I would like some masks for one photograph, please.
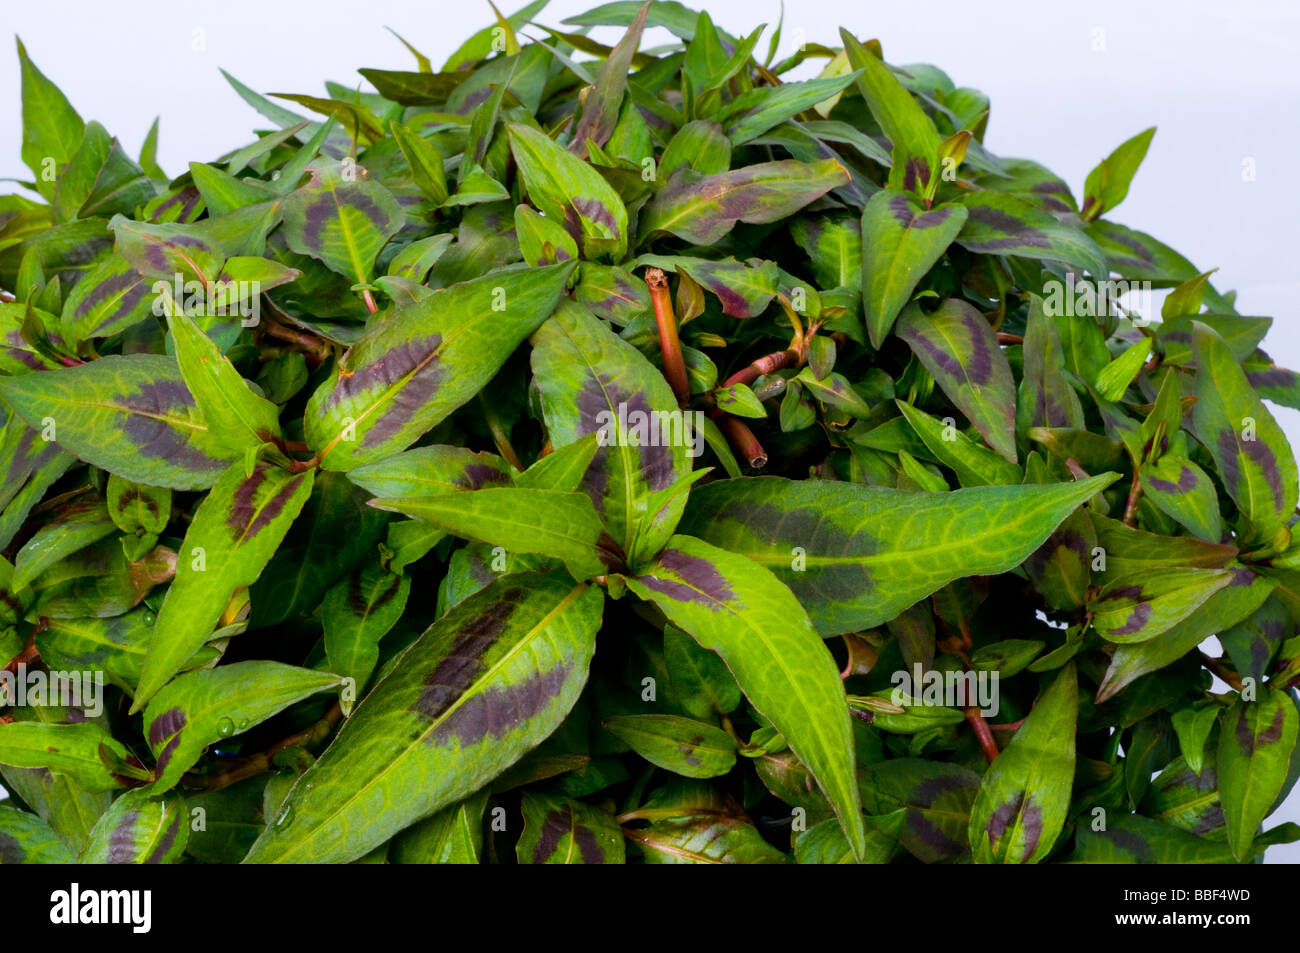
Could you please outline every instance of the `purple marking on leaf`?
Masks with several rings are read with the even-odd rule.
[[[1119,849],[1132,855],[1138,863],[1151,863],[1155,860],[1150,846],[1139,834],[1119,829],[1109,829],[1101,835],[1108,839]]]
[[[510,483],[510,478],[495,466],[475,463],[467,465],[461,475],[452,479],[452,484],[457,487],[468,490],[475,490],[488,485]]]
[[[174,707],[162,713],[151,723],[148,734],[149,743],[151,748],[157,747],[163,740],[175,736],[186,725],[187,719],[184,710],[179,707]]]
[[[970,353],[966,368],[967,377],[974,385],[982,385],[990,382],[992,375],[992,356],[989,348],[996,345],[988,342],[989,328],[982,317],[972,309],[964,309],[962,322],[970,337]]]
[[[499,739],[542,713],[563,688],[572,666],[567,661],[545,671],[532,673],[514,684],[497,686],[467,698],[434,729],[432,742],[440,746],[455,737],[462,749],[479,743],[489,736]]]
[[[174,843],[180,829],[181,817],[179,813],[173,812],[170,822],[164,831],[155,848],[143,862],[147,865],[158,864],[164,861],[168,852]]]
[[[930,181],[931,171],[928,162],[921,157],[913,156],[907,160],[904,172],[904,188],[909,191],[915,191],[926,187]]]
[[[911,203],[906,196],[899,195],[891,198],[888,203],[888,209],[897,222],[905,228],[909,227],[913,224],[914,213]]]
[[[1247,757],[1251,757],[1259,746],[1274,744],[1281,739],[1284,723],[1284,713],[1280,707],[1275,710],[1273,718],[1269,726],[1257,735],[1252,732],[1246,712],[1242,712],[1238,718],[1235,731],[1237,742]]]
[[[1012,249],[1018,247],[1050,248],[1051,244],[1046,234],[1012,215],[1001,210],[985,206],[974,206],[968,210],[968,223],[973,223],[1004,234],[1009,237],[969,240],[969,244],[984,250]]]
[[[369,595],[363,590],[361,574],[357,572],[352,575],[347,591],[349,607],[356,616],[363,618],[391,601],[400,589],[401,585],[401,577],[390,573],[386,574],[388,582],[387,587],[370,601]]]
[[[913,229],[922,230],[940,226],[951,217],[953,210],[949,207],[943,207],[925,212],[915,218],[911,225]]]
[[[1153,476],[1148,476],[1146,481],[1149,488],[1161,492],[1173,494],[1178,493],[1187,493],[1196,487],[1198,481],[1194,472],[1190,468],[1183,466],[1177,482],[1172,482]]]
[[[133,395],[117,395],[116,401],[129,412],[122,430],[142,456],[153,459],[163,459],[179,467],[201,471],[224,469],[227,461],[211,458],[190,444],[186,435],[161,418],[179,413],[194,406],[193,399],[183,383],[178,381],[163,380],[143,384]]]
[[[1019,815],[1024,841],[1019,859],[1026,859],[1032,855],[1037,846],[1042,833],[1042,811],[1024,792],[1018,792],[1013,799],[1000,805],[990,818],[986,826],[986,831],[994,845],[1007,833],[1015,819]]]
[[[696,755],[696,747],[703,742],[703,736],[694,736],[685,744],[678,745],[678,751],[682,755],[684,763],[693,767],[701,767],[702,763]]]
[[[664,550],[660,556],[658,566],[676,579],[659,575],[639,575],[638,580],[650,590],[659,593],[677,601],[703,604],[712,611],[719,611],[720,605],[736,599],[734,591],[709,560],[669,548]],[[707,597],[708,601],[701,602],[700,595]]]
[[[962,374],[962,365],[959,358],[951,353],[944,347],[933,341],[920,330],[913,330],[908,326],[899,327],[899,334],[911,345],[923,351],[937,367],[940,372],[952,378],[960,378]]]
[[[110,835],[108,855],[106,859],[106,864],[133,864],[135,859],[136,849],[133,834],[134,828],[142,813],[138,810],[130,810],[122,819]]]
[[[1284,368],[1273,366],[1264,370],[1247,372],[1247,377],[1252,386],[1258,388],[1285,388],[1294,386],[1298,376],[1293,372]]]
[[[253,474],[242,482],[235,492],[231,510],[226,520],[226,525],[232,532],[236,540],[252,538],[279,516],[305,478],[303,474],[296,475],[276,491],[273,496],[258,507],[256,496],[258,490],[265,481],[269,468],[264,466],[255,469]]]
[[[482,659],[500,636],[524,595],[522,589],[512,589],[501,594],[500,598],[462,624],[451,646],[426,678],[425,687],[412,709],[431,719],[438,719],[453,706],[484,669]]]
[[[1135,253],[1143,264],[1154,266],[1156,260],[1154,252],[1146,247],[1139,239],[1129,235],[1117,232],[1106,236],[1109,240]]]
[[[169,217],[166,213],[178,205],[182,208],[176,220],[185,220],[201,200],[201,195],[196,186],[189,185],[176,192],[163,201],[156,209],[153,216],[153,222],[160,222]]]
[[[493,89],[489,86],[471,92],[465,97],[458,110],[458,114],[462,116],[468,116],[478,106],[487,100],[493,93]]]
[[[376,446],[395,435],[430,401],[442,382],[445,373],[436,351],[442,341],[442,335],[434,334],[425,338],[404,342],[381,358],[345,377],[340,377],[326,402],[329,407],[365,394],[390,389],[405,377],[409,378],[393,395],[389,405],[365,433],[361,442],[366,447]]]
[[[572,815],[558,811],[550,811],[544,818],[532,858],[533,864],[542,864],[555,853],[564,837],[571,836],[584,864],[603,864],[605,860],[604,854],[591,831],[571,819]]]
[[[85,296],[73,313],[73,319],[80,319],[91,313],[100,305],[136,286],[136,293],[133,300],[129,300],[124,296],[117,308],[118,312],[125,310],[138,301],[148,291],[148,287],[140,276],[133,271],[128,271],[105,278]]]
[[[0,832],[0,865],[15,865],[23,863],[26,853],[17,839],[7,834]]]
[[[589,199],[576,197],[571,200],[571,204],[580,216],[605,228],[611,236],[617,238],[621,236],[617,221],[613,212],[597,199]]]
[[[1284,497],[1281,474],[1273,451],[1264,440],[1258,438],[1247,441],[1237,439],[1237,434],[1229,428],[1220,429],[1217,441],[1217,446],[1222,477],[1235,494],[1240,490],[1242,475],[1239,455],[1243,455],[1257,466],[1264,476],[1274,501],[1280,502]]]
[[[33,352],[25,340],[20,330],[15,329],[6,334],[6,342],[13,348],[8,352],[8,356],[29,368],[36,370],[44,369],[47,365],[37,354]]]
[[[1128,635],[1140,632],[1150,619],[1153,610],[1150,603],[1142,602],[1134,606],[1124,625],[1110,630],[1112,635]]]
[[[324,230],[329,224],[340,220],[344,209],[350,208],[360,212],[373,226],[382,232],[387,230],[389,217],[362,188],[354,186],[339,186],[332,194],[322,194],[304,209],[303,241],[306,246],[318,250],[324,247]]]

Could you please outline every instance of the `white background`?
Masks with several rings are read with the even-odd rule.
[[[1240,312],[1276,318],[1265,347],[1280,364],[1300,369],[1300,345],[1295,304],[1300,291],[1296,262],[1300,200],[1294,173],[1300,146],[1300,3],[1184,0],[1166,3],[1102,0],[1068,5],[1032,0],[895,4],[798,0],[788,5],[781,52],[792,51],[798,29],[808,41],[837,45],[840,24],[863,39],[878,37],[890,63],[932,62],[947,71],[957,84],[980,88],[993,100],[986,144],[995,154],[1036,159],[1063,177],[1079,195],[1087,172],[1118,143],[1152,124],[1160,127],[1126,202],[1108,218],[1146,231],[1182,252],[1201,269],[1218,267],[1217,288],[1238,290]],[[322,93],[324,79],[355,85],[358,67],[415,69],[411,56],[384,27],[391,27],[439,65],[464,39],[493,19],[481,0],[369,0],[284,2],[144,0],[113,3],[0,1],[0,34],[18,33],[38,66],[61,86],[85,119],[98,118],[134,154],[155,115],[161,115],[160,163],[173,176],[194,159],[211,160],[269,126],[224,83],[219,66],[260,92]],[[0,155],[0,176],[27,177],[20,160],[19,80],[15,54],[0,56],[0,128],[12,131]],[[703,3],[719,25],[735,34],[778,20],[779,0],[709,0]],[[554,0],[538,19],[550,26],[595,4],[584,0]],[[1300,447],[1300,412],[1275,408],[1295,447]],[[1272,860],[1300,861],[1300,844],[1269,851]],[[1300,792],[1273,819],[1300,820]],[[1255,181],[1242,180],[1245,161],[1253,160]],[[524,0],[506,0],[502,11],[513,12]],[[618,30],[595,34],[612,41]],[[668,39],[656,30],[651,43]]]

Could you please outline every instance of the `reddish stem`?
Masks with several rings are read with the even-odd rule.
[[[746,367],[735,373],[724,381],[723,387],[739,384],[749,385],[759,377],[784,368],[797,365],[800,361],[800,355],[792,349],[786,349],[759,358]]]
[[[753,469],[762,469],[768,463],[768,456],[759,440],[745,423],[738,418],[715,408],[709,412],[735,452]]]
[[[1136,518],[1136,512],[1141,492],[1140,475],[1140,470],[1135,466],[1133,477],[1123,516],[1123,521],[1126,525],[1135,526]]]
[[[676,320],[673,310],[667,278],[661,269],[650,267],[645,272],[644,279],[650,294],[661,346],[665,375],[680,405],[685,403],[690,399],[690,384],[681,350]]]
[[[998,749],[988,724],[977,708],[965,708],[964,713],[966,718],[971,725],[978,741],[988,761],[992,763],[998,755]]]

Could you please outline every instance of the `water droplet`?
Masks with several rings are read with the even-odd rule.
[[[153,613],[146,613],[143,617],[143,621],[146,626],[151,626],[154,624],[156,617]]]
[[[249,726],[249,719],[243,719],[238,722],[238,727],[240,731],[246,730]]]
[[[234,733],[235,727],[234,722],[229,718],[222,718],[219,722],[217,728],[220,737],[224,738],[228,737]]]
[[[293,810],[291,806],[286,805],[277,818],[274,825],[278,829],[286,828],[292,823],[293,817]]]

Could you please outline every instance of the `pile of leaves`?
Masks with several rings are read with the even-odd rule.
[[[1300,408],[1300,380],[1258,349],[1271,319],[1245,315],[1181,254],[1113,219],[1153,133],[1125,141],[1086,178],[1081,199],[1045,167],[983,148],[990,101],[931,65],[892,66],[852,33],[776,61],[780,29],[733,37],[675,2],[617,3],[544,27],[539,2],[487,26],[437,70],[414,46],[414,70],[360,70],[373,92],[329,82],[326,95],[262,95],[227,77],[266,122],[253,142],[169,178],[155,160],[157,124],[138,158],[71,105],[20,46],[27,193],[0,197],[0,652],[12,688],[0,718],[0,854],[5,862],[788,862],[1253,862],[1300,827],[1262,825],[1297,781],[1300,547],[1291,545],[1298,468],[1265,399]],[[77,673],[106,680],[102,699],[62,695]],[[672,41],[642,50],[651,27]]]

